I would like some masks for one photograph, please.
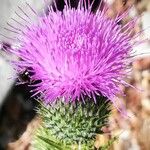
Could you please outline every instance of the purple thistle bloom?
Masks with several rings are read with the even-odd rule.
[[[28,72],[32,71],[31,79],[34,81],[42,81],[35,85],[36,94],[38,92],[43,93],[45,102],[50,103],[55,102],[57,98],[62,98],[66,101],[84,100],[85,95],[92,97],[95,101],[95,95],[101,95],[105,96],[115,104],[116,99],[118,94],[124,94],[120,88],[120,85],[128,86],[124,79],[129,75],[128,68],[131,61],[130,59],[132,48],[132,38],[129,31],[134,27],[135,20],[130,21],[129,23],[123,26],[116,24],[126,15],[118,16],[114,19],[111,19],[106,16],[106,7],[102,10],[98,9],[95,14],[91,12],[91,5],[89,4],[85,7],[83,0],[81,0],[78,5],[77,9],[73,9],[67,4],[62,12],[56,10],[56,13],[51,6],[49,9],[49,14],[44,16],[37,16],[38,23],[30,23],[20,32],[21,36],[19,43],[20,47],[19,49],[12,49],[12,52],[16,54],[21,59],[15,62],[16,69],[20,72],[28,68],[33,68]]]

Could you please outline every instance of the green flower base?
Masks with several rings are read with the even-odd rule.
[[[94,146],[95,136],[98,134],[103,134],[102,127],[106,126],[108,123],[108,118],[110,114],[111,110],[111,106],[110,101],[108,101],[105,97],[97,96],[96,99],[96,104],[91,98],[87,97],[84,98],[85,102],[79,101],[75,103],[74,104],[70,102],[68,103],[64,103],[61,101],[57,101],[57,102],[54,106],[48,105],[44,105],[41,101],[39,107],[37,110],[38,113],[42,119],[43,123],[41,127],[38,130],[35,137],[34,142],[34,147],[41,150],[93,150],[94,148],[93,144]]]

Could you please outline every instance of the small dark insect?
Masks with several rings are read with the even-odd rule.
[[[32,68],[28,68],[26,69],[21,73],[19,75],[18,81],[22,83],[22,84],[31,85],[37,84],[41,82],[41,80],[32,80],[31,77],[34,73],[33,72]],[[32,89],[34,87],[33,85]]]
[[[30,75],[28,71],[27,72],[27,68],[26,70],[22,72],[19,76],[19,81],[23,82],[27,82],[30,83]]]

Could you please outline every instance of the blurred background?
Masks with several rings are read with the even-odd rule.
[[[21,85],[16,85],[17,80],[13,78],[16,73],[9,64],[9,60],[14,59],[18,59],[11,55],[5,52],[4,49],[9,49],[14,44],[9,37],[13,37],[12,32],[3,29],[5,28],[7,22],[11,23],[13,18],[20,22],[15,13],[18,9],[17,6],[21,6],[28,13],[24,0],[0,0],[0,33],[3,35],[0,35],[0,57],[0,150],[27,150],[32,149],[31,144],[32,139],[33,135],[33,130],[39,126],[40,122],[34,111],[37,104],[30,94],[30,89],[27,84]],[[138,47],[134,49],[136,56],[133,60],[132,65],[133,70],[131,79],[129,81],[130,83],[138,88],[143,89],[143,91],[141,92],[132,88],[125,88],[126,97],[121,98],[124,102],[128,112],[132,117],[125,119],[116,111],[114,109],[110,118],[110,125],[108,128],[104,129],[106,134],[99,137],[100,145],[103,145],[110,137],[115,135],[119,135],[119,140],[112,145],[112,150],[150,150],[150,41],[148,40]],[[129,10],[128,16],[125,20],[125,22],[136,16],[139,16],[137,23],[133,30],[134,30],[133,35],[140,31],[142,31],[139,37],[141,40],[146,38],[150,38],[150,0],[105,0],[104,3],[106,3],[110,8],[107,15],[112,18],[116,16],[116,14]],[[47,0],[45,4],[43,0],[26,0],[30,5],[37,9],[40,15],[47,9],[46,5],[51,5],[53,0]],[[59,9],[62,10],[64,5],[63,0],[56,0]],[[27,74],[24,73],[19,75],[22,80],[29,80]],[[93,9],[96,9],[97,3],[101,0],[94,0],[96,1]],[[33,20],[36,19],[32,16]]]

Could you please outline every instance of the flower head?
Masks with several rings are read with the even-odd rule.
[[[82,5],[83,0],[81,0],[78,5],[77,9],[71,8],[67,2],[63,11],[61,12],[56,9],[55,12],[51,6],[48,15],[37,17],[37,23],[29,23],[21,32],[21,37],[19,41],[20,48],[11,50],[21,59],[15,62],[16,69],[20,72],[28,68],[33,68],[29,71],[33,72],[31,79],[35,81],[40,80],[40,82],[36,86],[36,91],[43,93],[44,97],[44,101],[49,103],[53,102],[58,98],[62,98],[66,101],[84,100],[85,95],[92,97],[95,101],[95,95],[101,95],[101,94],[114,102],[114,100],[118,94],[122,94],[120,87],[120,85],[128,85],[123,79],[128,75],[127,70],[129,66],[131,50],[132,50],[131,39],[130,33],[128,31],[133,27],[134,21],[131,21],[127,24],[123,26],[117,24],[123,17],[123,15],[114,19],[111,19],[106,16],[106,9],[101,10],[99,9],[94,13],[91,12],[91,5]]]

